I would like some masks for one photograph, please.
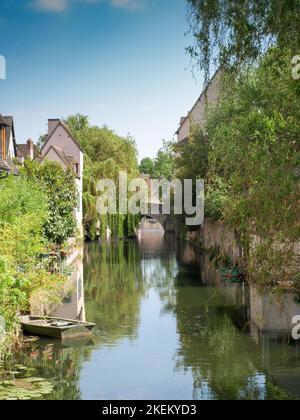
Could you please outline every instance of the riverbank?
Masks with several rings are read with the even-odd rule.
[[[198,230],[187,233],[185,239],[190,243],[197,248],[199,253],[203,253],[209,255],[210,260],[218,267],[236,271],[237,269],[240,274],[248,283],[263,289],[273,288],[275,292],[279,290],[300,293],[300,282],[299,277],[294,274],[296,270],[297,261],[300,257],[300,243],[293,245],[291,249],[291,258],[294,254],[295,264],[290,271],[282,266],[281,271],[285,273],[280,277],[276,271],[274,273],[272,265],[269,268],[269,281],[261,277],[259,267],[254,267],[250,262],[252,257],[248,255],[258,252],[260,245],[260,239],[254,236],[249,250],[242,243],[235,230],[231,228],[222,221],[216,221],[206,217],[204,223]],[[283,244],[277,246],[282,251]]]
[[[3,317],[3,334],[1,335],[0,352],[0,361],[10,356],[11,353],[24,345],[22,333],[19,321],[20,316],[26,314],[36,315],[40,316],[45,315],[50,315],[55,308],[61,305],[65,297],[71,292],[73,285],[73,271],[76,264],[76,260],[82,258],[82,251],[78,248],[69,248],[68,252],[64,251],[58,251],[43,255],[40,259],[40,263],[43,268],[42,276],[47,276],[47,281],[38,281],[35,285],[31,285],[30,291],[24,300],[22,308],[12,316],[12,323],[7,331],[6,326],[6,321]]]

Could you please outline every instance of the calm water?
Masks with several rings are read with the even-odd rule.
[[[85,245],[83,265],[80,258],[75,262],[72,277],[73,286],[62,307],[56,308],[54,312],[59,316],[86,319],[97,324],[93,338],[82,341],[61,343],[43,340],[30,346],[17,356],[15,361],[36,370],[34,375],[49,379],[54,385],[54,391],[49,395],[49,399],[266,399],[300,398],[300,346],[289,343],[277,334],[259,334],[259,328],[265,328],[282,328],[289,314],[282,315],[276,305],[267,297],[261,297],[253,290],[249,292],[241,286],[221,284],[218,273],[206,262],[198,261],[194,251],[190,246],[177,244],[173,237],[165,239],[150,237],[136,241],[103,245],[93,243]],[[291,297],[287,307],[300,311],[299,303]]]

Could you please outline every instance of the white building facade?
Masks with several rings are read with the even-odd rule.
[[[205,124],[207,107],[210,107],[217,104],[220,94],[221,71],[219,69],[213,77],[207,87],[202,93],[186,116],[180,119],[180,125],[176,133],[177,135],[177,139],[179,143],[188,143],[191,133],[193,127],[198,126],[203,127]]]
[[[46,160],[58,162],[64,169],[72,168],[76,176],[76,184],[78,196],[77,206],[74,210],[74,216],[76,220],[78,228],[82,237],[83,233],[83,208],[82,204],[83,192],[83,180],[84,158],[83,150],[66,125],[59,119],[50,119],[48,122],[48,138],[41,151],[41,156],[42,162]]]

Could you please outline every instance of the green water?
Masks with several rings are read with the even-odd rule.
[[[61,343],[44,339],[29,345],[13,359],[12,366],[17,364],[31,369],[31,375],[43,378],[52,384],[53,390],[43,399],[271,399],[299,398],[300,394],[300,347],[296,344],[289,344],[284,338],[268,334],[261,334],[253,324],[254,308],[267,304],[241,286],[222,284],[215,269],[206,262],[200,260],[190,246],[179,244],[171,237],[165,240],[149,237],[137,242],[121,242],[104,245],[96,243],[87,244],[84,249],[83,272],[80,259],[74,270],[74,287],[64,302],[64,306],[56,308],[56,314],[70,316],[95,322],[97,326],[93,338],[82,341]]]

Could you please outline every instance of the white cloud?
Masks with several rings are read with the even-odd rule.
[[[39,11],[62,12],[65,11],[69,5],[69,0],[35,0],[30,3],[30,4],[33,8]]]
[[[99,3],[105,1],[105,0],[33,0],[28,4],[37,11],[60,13],[65,11],[71,6],[75,3]],[[140,9],[144,7],[146,0],[106,0],[107,1],[114,7],[122,8],[127,9]]]
[[[143,0],[110,0],[110,2],[112,5],[116,7],[120,7],[132,9],[139,9],[144,7],[145,5],[145,1]]]

